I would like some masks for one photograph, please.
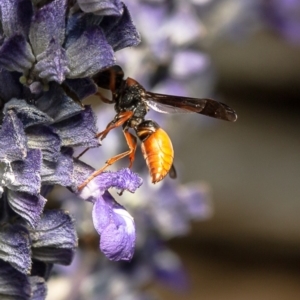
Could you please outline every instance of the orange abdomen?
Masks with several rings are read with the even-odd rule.
[[[148,137],[141,145],[142,152],[152,178],[152,182],[155,183],[160,181],[168,174],[173,163],[174,153],[172,143],[168,135],[163,129],[159,128]]]

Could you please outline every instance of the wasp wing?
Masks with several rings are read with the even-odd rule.
[[[149,107],[156,111],[160,113],[170,114],[175,113],[193,113],[193,111],[192,111],[177,107],[168,105],[167,104],[163,104],[153,100],[148,100],[147,98],[147,101],[146,101]]]
[[[201,114],[215,118],[233,122],[237,120],[237,116],[234,110],[227,105],[223,103],[210,99],[206,98],[192,98],[177,96],[153,93],[147,91],[144,96],[147,103],[151,108],[161,113],[197,113]]]

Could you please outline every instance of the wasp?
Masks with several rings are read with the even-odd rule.
[[[121,67],[116,65],[95,75],[93,79],[98,87],[110,90],[112,93],[112,100],[105,97],[99,92],[97,94],[102,101],[106,103],[114,104],[116,115],[113,120],[109,123],[104,131],[98,133],[96,137],[102,141],[112,129],[122,126],[124,135],[129,149],[123,153],[117,155],[107,160],[103,168],[96,171],[79,186],[80,190],[95,177],[108,167],[117,161],[127,156],[129,157],[129,168],[133,163],[137,146],[137,137],[141,142],[141,149],[148,168],[153,183],[160,182],[168,173],[172,178],[176,178],[176,172],[173,165],[174,153],[172,143],[167,133],[154,121],[145,119],[146,115],[150,108],[161,113],[166,113],[187,112],[196,113],[232,122],[236,121],[237,116],[234,110],[225,104],[211,99],[203,98],[193,98],[153,93],[146,90],[135,80],[129,77],[124,80],[124,73]],[[136,136],[129,132],[129,129],[134,129]],[[88,150],[88,148],[80,154],[78,158]]]

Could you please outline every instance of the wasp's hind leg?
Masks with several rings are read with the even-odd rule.
[[[123,125],[124,123],[132,117],[133,113],[132,111],[127,111],[117,114],[116,116],[113,121],[112,121],[109,123],[104,131],[97,133],[96,138],[100,138],[101,141],[106,137],[109,132],[113,129]],[[78,159],[90,149],[91,148],[86,148],[84,151],[79,154],[76,158]]]
[[[124,129],[123,132],[127,143],[130,149],[126,151],[113,157],[106,161],[105,165],[100,169],[91,174],[78,188],[78,190],[80,190],[84,188],[88,183],[98,175],[102,173],[106,168],[113,164],[117,161],[127,156],[129,157],[129,168],[131,168],[135,157],[135,153],[137,145],[137,138],[129,132],[128,133],[128,129]]]

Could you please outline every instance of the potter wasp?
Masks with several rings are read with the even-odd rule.
[[[128,150],[107,160],[103,168],[93,173],[78,189],[82,189],[85,185],[109,166],[124,157],[128,156],[130,161],[129,168],[133,163],[137,146],[137,136],[141,142],[141,147],[143,155],[149,170],[153,184],[160,181],[168,174],[175,179],[176,173],[173,163],[174,152],[171,140],[166,132],[154,121],[145,119],[145,117],[150,108],[162,113],[167,113],[186,112],[197,113],[215,118],[233,122],[238,118],[235,111],[225,104],[206,98],[192,98],[153,93],[145,90],[138,82],[131,78],[124,79],[124,73],[120,66],[114,66],[97,74],[92,78],[98,87],[110,90],[112,93],[112,100],[105,97],[99,92],[97,94],[103,102],[113,104],[117,115],[113,119],[102,132],[98,133],[96,137],[102,141],[112,129],[122,126],[124,135],[129,148]],[[129,132],[129,129],[134,129],[136,136]],[[85,153],[89,149],[85,149],[78,157]]]

